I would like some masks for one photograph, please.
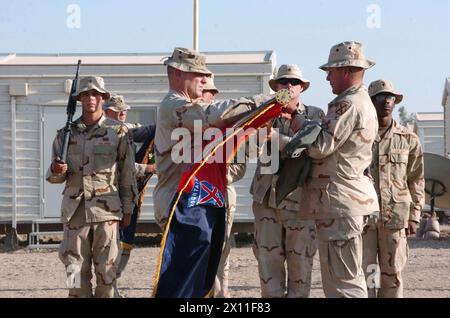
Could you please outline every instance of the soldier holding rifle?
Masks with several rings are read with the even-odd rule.
[[[119,251],[119,243],[118,230],[120,221],[123,228],[129,224],[137,195],[133,148],[133,142],[129,136],[127,127],[119,122],[106,118],[103,113],[102,106],[104,100],[109,99],[110,93],[105,89],[103,77],[89,76],[81,79],[80,84],[74,93],[75,85],[73,85],[68,105],[74,104],[73,99],[82,103],[82,115],[72,123],[68,120],[70,131],[68,140],[67,158],[65,158],[63,149],[64,141],[63,130],[58,132],[53,144],[52,153],[53,160],[48,170],[46,180],[51,183],[65,183],[61,211],[61,219],[64,224],[64,237],[60,247],[59,257],[65,265],[70,284],[69,297],[92,297],[91,273],[91,265],[94,264],[97,285],[94,297],[114,297],[113,285],[116,279],[116,263]]]

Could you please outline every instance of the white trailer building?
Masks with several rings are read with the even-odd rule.
[[[2,163],[0,167],[0,223],[11,224],[14,229],[19,224],[59,223],[62,185],[51,185],[44,180],[46,170],[50,162],[51,145],[57,129],[64,126],[66,119],[66,105],[78,58],[82,60],[80,75],[98,75],[104,77],[107,89],[115,93],[123,95],[132,108],[127,121],[145,124],[155,123],[157,106],[168,90],[165,66],[161,62],[168,54],[0,54],[0,154]],[[257,52],[222,52],[206,53],[208,66],[215,74],[215,83],[220,91],[219,99],[271,93],[268,83],[275,66],[275,54],[271,50]],[[238,204],[236,215],[236,222],[252,222],[251,199],[248,190],[254,170],[254,164],[247,168],[246,178],[237,184]],[[153,223],[153,203],[152,193],[156,178],[152,178],[142,210],[141,222]],[[81,114],[79,108],[75,118]]]
[[[416,120],[414,130],[419,137],[424,152],[434,153],[439,155],[444,156],[444,117],[442,112],[417,112],[416,115]]]

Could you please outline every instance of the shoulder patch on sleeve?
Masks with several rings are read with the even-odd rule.
[[[352,105],[352,102],[347,100],[343,100],[345,101],[340,101],[332,105],[335,107],[335,112],[337,115],[341,115],[345,113]]]
[[[180,107],[175,109],[175,113],[177,120],[177,125],[178,127],[182,127],[183,126],[182,121],[183,123],[183,114],[187,112],[187,108],[184,106]]]

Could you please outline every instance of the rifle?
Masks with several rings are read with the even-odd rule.
[[[76,91],[77,84],[79,75],[79,71],[81,60],[78,60],[77,69],[75,77],[72,83],[71,89],[67,106],[67,120],[65,126],[63,130],[63,140],[61,152],[59,161],[62,163],[66,163],[70,136],[71,132],[71,128],[73,117],[76,111],[76,104],[77,102],[73,95]]]

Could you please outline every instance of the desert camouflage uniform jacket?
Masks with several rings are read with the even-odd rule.
[[[380,141],[374,144],[374,158],[371,168],[371,174],[374,179],[375,185],[378,195],[380,207],[380,216],[385,227],[392,229],[408,228],[408,220],[419,222],[425,198],[424,185],[424,166],[422,149],[418,137],[412,132],[405,127],[400,125],[394,120]]]
[[[47,172],[46,180],[51,183],[61,183],[66,182],[63,197],[61,209],[63,223],[67,223],[72,217],[81,201],[85,201],[86,217],[87,223],[121,219],[123,214],[131,214],[135,203],[137,192],[134,162],[133,142],[126,126],[114,120],[103,117],[89,130],[79,117],[72,125],[72,131],[69,142],[67,161],[68,171],[63,174],[56,174],[52,172],[50,166]],[[60,129],[53,143],[52,158],[58,157],[61,151],[63,133]]]
[[[261,204],[263,203],[265,197],[270,189],[269,198],[269,207],[294,211],[298,211],[301,189],[299,188],[293,191],[277,206],[275,202],[276,188],[276,183],[279,176],[276,174],[265,174],[261,173],[261,168],[262,164],[259,159],[249,192],[253,195],[253,200]],[[279,129],[277,134],[274,136],[278,136],[280,156],[280,164],[282,164],[284,157],[284,150],[286,146],[291,140],[296,131],[292,130],[292,126],[296,124],[296,119],[300,116],[295,116],[292,121],[284,118],[278,118],[274,123],[273,127]],[[296,110],[306,118],[315,121],[321,121],[324,116],[323,110],[314,106],[306,106],[301,103],[300,102]],[[267,141],[266,146],[271,142]],[[269,165],[270,163],[265,164]]]
[[[238,116],[254,108],[262,102],[263,96],[255,96],[249,99],[245,98],[220,101],[209,104],[192,101],[175,91],[171,89],[159,105],[155,141],[156,161],[158,180],[154,190],[155,218],[158,224],[163,225],[168,216],[170,203],[183,174],[190,166],[190,162],[174,162],[172,156],[172,149],[175,145],[181,148],[173,152],[178,155],[183,148],[183,159],[187,149],[192,152],[186,156],[192,163],[197,153],[201,154],[202,139],[199,134],[209,127],[222,127],[237,120]],[[185,128],[177,132],[174,131],[176,128]],[[194,135],[194,127],[198,133]],[[173,132],[177,135],[172,137]],[[200,138],[196,142],[195,138]]]
[[[339,94],[328,106],[328,111],[322,122],[322,130],[317,139],[308,149],[308,154],[313,160],[310,179],[304,185],[300,205],[300,217],[304,219],[330,219],[371,214],[379,210],[377,195],[371,179],[363,173],[370,166],[372,159],[372,147],[378,133],[378,122],[375,109],[366,90],[363,86],[354,86]]]

